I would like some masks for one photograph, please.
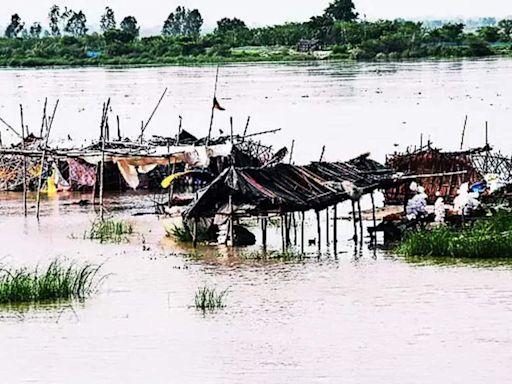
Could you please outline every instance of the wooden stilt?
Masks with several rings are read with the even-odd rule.
[[[121,141],[122,139],[120,127],[120,120],[119,115],[116,116],[117,126],[117,131],[118,141]]]
[[[292,213],[292,222],[294,238],[294,246],[297,246],[297,241],[298,243],[297,236],[297,224],[296,217],[295,213]]]
[[[198,238],[198,219],[196,218],[194,218],[193,227],[193,247],[196,248],[197,248]]]
[[[230,232],[229,236],[230,238],[230,243],[232,247],[235,245],[234,232],[234,210],[232,196],[230,193],[229,198],[229,202],[230,218],[230,222],[229,226]]]
[[[37,192],[36,199],[36,217],[38,221],[40,217],[40,199],[45,161],[49,138],[50,133],[53,123],[55,114],[58,106],[59,100],[57,100],[54,108],[52,116],[50,120],[50,125],[46,119],[46,104],[47,100],[45,100],[45,108],[43,114],[43,125],[46,126],[46,132],[43,151],[40,164],[40,172],[38,182]],[[43,129],[40,130],[43,132]]]
[[[354,233],[353,240],[357,242],[358,235],[357,234],[357,221],[356,210],[355,201],[353,200],[351,200],[352,204],[352,213],[353,223]]]
[[[266,253],[267,253],[267,218],[265,217],[261,219],[262,233],[262,240],[263,252]]]
[[[104,178],[105,156],[105,127],[107,122],[108,114],[108,109],[110,105],[110,99],[109,99],[104,107],[101,131],[101,152],[100,175],[100,188],[99,195],[100,213],[100,217],[101,221],[104,221]]]
[[[321,227],[320,216],[320,212],[318,211],[316,211],[317,227],[317,238],[318,254],[320,257],[321,253]]]
[[[362,216],[360,198],[357,203],[358,209],[358,213],[360,232],[360,240],[362,244],[362,242],[364,237],[363,228],[363,223]]]
[[[304,229],[305,221],[305,212],[301,212],[301,253],[304,254],[305,250],[305,234]]]
[[[333,208],[333,252],[335,257],[337,257],[337,203]]]
[[[27,200],[27,162],[26,155],[23,155],[23,196],[24,216],[26,217],[28,213]],[[20,105],[21,124],[22,140],[22,150],[25,150],[25,128],[24,123],[23,108],[21,104]]]
[[[376,222],[376,209],[375,205],[374,192],[371,193],[372,212],[372,217],[373,225],[374,229],[377,225]],[[372,236],[376,238],[375,233],[374,231],[374,233]]]
[[[285,231],[285,225],[286,227],[285,219],[285,215],[281,215],[281,232],[282,250],[283,254],[286,250]]]
[[[329,207],[325,209],[326,215],[326,222],[325,226],[326,230],[326,249],[329,249],[330,241],[329,224]]]

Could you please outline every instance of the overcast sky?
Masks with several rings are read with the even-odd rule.
[[[142,26],[147,28],[161,25],[169,13],[179,5],[201,10],[207,26],[214,25],[217,20],[223,17],[237,17],[245,20],[248,25],[264,25],[280,23],[287,21],[304,21],[313,15],[321,14],[328,4],[330,0],[258,0],[254,1],[242,0],[86,0],[25,0],[9,1],[3,0],[0,9],[0,25],[7,25],[11,14],[18,13],[27,24],[36,21],[42,21],[46,26],[48,9],[55,3],[61,6],[67,6],[75,10],[81,9],[87,14],[89,24],[97,24],[100,16],[107,5],[113,8],[119,22],[125,15],[134,15]],[[426,1],[414,0],[354,0],[358,11],[369,19],[388,18],[443,18],[492,16],[502,18],[512,15],[512,0],[430,0]]]

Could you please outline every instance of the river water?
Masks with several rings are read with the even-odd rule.
[[[85,196],[69,195],[44,201],[41,222],[34,220],[32,199],[29,205],[31,217],[21,217],[20,194],[0,195],[0,262],[4,265],[43,265],[55,257],[70,262],[103,263],[103,273],[109,276],[96,295],[82,303],[0,308],[0,366],[2,383],[349,383],[507,383],[512,374],[512,285],[510,265],[415,265],[384,251],[354,246],[350,220],[339,221],[340,253],[294,261],[251,261],[244,258],[244,250],[234,253],[223,250],[202,249],[206,257],[192,257],[189,250],[165,238],[161,218],[131,215],[151,209],[153,197],[133,193],[109,198],[107,204],[134,225],[135,233],[128,244],[104,245],[80,239],[94,217],[93,209],[69,204]],[[245,117],[251,114],[253,132],[280,127],[284,132],[266,139],[278,147],[296,139],[296,162],[305,162],[318,156],[325,143],[327,158],[343,160],[369,150],[379,159],[396,147],[418,142],[421,131],[446,148],[458,148],[464,114],[469,114],[467,145],[481,145],[485,120],[490,121],[490,139],[503,151],[511,153],[508,125],[511,117],[511,59],[475,61],[365,64],[253,65],[227,66],[220,69],[219,100],[228,111],[217,116],[216,129],[224,126],[232,113],[237,130],[242,130]],[[147,118],[165,85],[171,92],[149,128],[153,135],[175,130],[178,112],[191,132],[206,135],[215,68],[175,68],[122,70],[89,69],[85,70],[0,71],[0,116],[14,124],[17,118],[16,105],[23,102],[30,127],[37,127],[42,97],[60,98],[62,103],[55,123],[54,140],[71,135],[75,141],[96,138],[101,102],[112,95],[114,113],[120,114],[123,133],[136,135],[140,120]],[[225,309],[204,314],[192,307],[196,289],[206,284],[228,290]],[[279,228],[272,227],[269,236],[274,248],[279,248]],[[314,237],[313,215],[308,216],[307,239]],[[2,131],[4,142],[15,139]]]

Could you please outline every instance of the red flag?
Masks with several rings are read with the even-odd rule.
[[[216,97],[214,97],[213,104],[213,108],[221,111],[225,111],[225,108],[221,107]]]

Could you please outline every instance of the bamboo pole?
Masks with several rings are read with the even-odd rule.
[[[305,212],[301,212],[301,254],[304,254],[305,248],[305,233],[304,229],[305,221]]]
[[[286,225],[285,220],[285,216],[283,215],[281,215],[281,236],[282,250],[283,254],[286,250],[285,237],[285,227]]]
[[[149,124],[153,118],[160,105],[168,90],[166,87],[156,105],[148,119],[146,123],[142,125],[141,134],[141,144],[142,142],[142,137],[144,134]]]
[[[230,236],[231,246],[233,247],[235,246],[234,231],[234,211],[232,195],[231,193],[229,196],[230,221]]]
[[[174,195],[174,181],[169,188],[168,197],[168,207],[171,208]],[[180,114],[179,119],[179,121],[178,132],[176,140],[176,145],[179,146],[182,126],[182,117]],[[176,171],[176,161],[174,160],[172,165],[171,174],[174,174]],[[168,144],[168,150],[170,153],[170,148]],[[170,155],[169,157],[169,164],[170,162]]]
[[[265,217],[261,219],[262,233],[262,241],[263,251],[266,255],[267,251],[267,218]]]
[[[290,153],[289,164],[292,164],[293,156],[294,153],[295,139],[293,139],[291,145]]]
[[[333,252],[336,259],[337,256],[337,204],[335,204],[333,208]]]
[[[198,238],[198,218],[196,217],[194,217],[193,228],[193,247],[196,248],[197,248]]]
[[[43,110],[43,114],[40,131],[40,135],[39,137],[43,138],[43,130],[46,124],[45,125],[46,121],[47,101],[47,98],[45,98],[45,100]]]
[[[121,141],[122,140],[120,126],[120,118],[118,114],[116,117],[117,127],[117,131],[118,141]]]
[[[321,229],[320,216],[320,212],[318,211],[316,211],[317,227],[317,238],[318,254],[320,257],[321,253]]]
[[[43,115],[43,123],[46,127],[46,132],[43,151],[41,158],[40,165],[40,174],[39,174],[37,191],[36,200],[36,217],[38,221],[40,217],[40,197],[42,185],[45,158],[47,153],[50,132],[53,125],[54,118],[59,102],[57,99],[49,124],[46,118],[46,99],[45,104]]]
[[[24,216],[26,217],[28,212],[27,201],[27,160],[25,155],[23,155],[23,198]],[[21,130],[22,134],[22,150],[25,150],[25,131],[24,122],[23,107],[20,103]]]
[[[325,152],[326,147],[325,144],[322,148],[322,149],[320,157],[319,162],[322,162],[323,160],[323,159]]]
[[[100,207],[100,217],[101,221],[104,221],[104,178],[105,156],[105,127],[107,123],[108,117],[108,110],[110,103],[110,99],[108,99],[107,103],[104,107],[102,122],[101,127],[101,148],[100,183],[99,201]]]
[[[374,192],[372,192],[370,196],[371,196],[372,210],[372,215],[373,225],[375,228],[376,224],[376,208],[375,203]]]
[[[233,138],[234,134],[233,129],[234,129],[233,124],[233,118],[234,117],[230,116],[230,140],[233,145]]]
[[[218,84],[219,70],[219,66],[217,66],[215,82],[214,91],[214,96],[212,104],[210,121],[208,134],[206,144],[206,146],[208,146],[211,138],[211,133],[213,125],[215,110],[216,107],[215,103],[217,92]]]
[[[357,231],[357,225],[356,210],[355,201],[353,200],[351,200],[352,204],[352,214],[353,222],[354,234],[353,239],[356,243],[358,238]]]
[[[465,116],[465,117],[461,139],[460,150],[464,149],[463,148],[465,133],[468,119],[468,115]]]
[[[328,250],[330,243],[329,224],[329,207],[327,207],[325,213],[326,211],[326,247]]]
[[[357,203],[358,211],[359,222],[360,232],[360,240],[362,244],[362,242],[364,237],[363,228],[363,224],[361,208],[361,205],[360,198]]]
[[[242,139],[242,144],[245,140],[245,138],[248,130],[251,117],[249,115],[247,119],[247,120],[243,134]]]
[[[19,138],[21,139],[22,137],[23,136],[19,133],[9,124],[3,119],[0,116],[0,122],[1,122],[10,130]]]

